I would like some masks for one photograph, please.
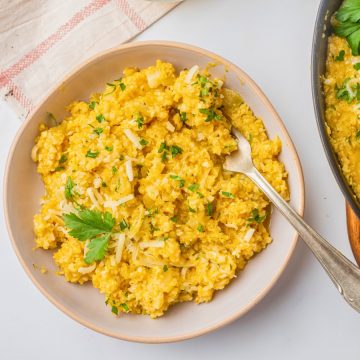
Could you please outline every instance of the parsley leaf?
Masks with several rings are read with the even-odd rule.
[[[360,35],[360,0],[344,0],[344,1],[339,9],[336,14],[335,17],[338,22],[334,27],[335,34],[346,39],[352,51],[352,54],[355,56],[359,55]]]
[[[229,198],[233,198],[235,197],[231,192],[221,191],[221,194],[225,197]]]
[[[255,222],[259,224],[265,220],[266,216],[266,214],[262,216],[260,216],[259,211],[256,207],[255,209],[253,209],[251,213],[251,217],[247,218],[248,222],[253,223]]]
[[[137,124],[139,129],[143,127],[144,123],[144,118],[139,114],[136,119]]]
[[[95,101],[93,101],[89,103],[88,106],[90,109],[94,110],[94,109],[97,104],[97,102]]]
[[[358,71],[359,69],[360,71],[360,62],[353,65],[353,67],[354,69]]]
[[[100,114],[96,116],[96,120],[100,123],[104,122],[105,120],[105,118],[103,114]]]
[[[59,161],[59,164],[61,164],[65,163],[68,159],[68,157],[64,154],[62,154]]]
[[[127,228],[129,228],[129,226],[125,219],[124,219],[120,222],[119,226],[120,224],[120,228],[122,232],[123,231]]]
[[[139,143],[143,146],[146,146],[149,142],[148,141],[144,139],[140,139]]]
[[[166,272],[168,271],[168,266],[165,264],[163,267],[163,271]]]
[[[360,130],[358,131],[357,131],[356,135],[356,139],[360,140]]]
[[[198,231],[200,232],[204,232],[204,226],[201,224],[199,224],[197,228]]]
[[[199,112],[203,114],[207,115],[205,122],[209,122],[213,120],[221,120],[222,118],[222,116],[220,114],[216,113],[214,109],[212,108],[206,109],[208,108],[202,108],[198,110],[200,111]]]
[[[87,154],[86,152],[86,157],[91,158],[95,158],[99,155],[99,151],[96,151],[94,152],[90,150],[88,150]]]
[[[158,148],[158,153],[162,153],[164,150],[168,150],[169,149],[167,145],[166,146],[166,142],[162,142],[160,145],[159,150]]]
[[[88,264],[90,264],[95,261],[102,260],[104,257],[108,247],[108,243],[111,235],[112,234],[108,233],[104,235],[96,238],[90,241],[87,247],[87,252],[84,261]]]
[[[179,181],[179,186],[180,188],[184,187],[185,183],[185,180],[180,177],[181,176],[175,175],[170,175],[170,178],[174,180]]]
[[[180,112],[180,119],[184,124],[187,120],[187,116],[186,112]]]
[[[129,312],[129,308],[127,304],[125,303],[120,304],[120,306],[127,312]]]
[[[335,61],[341,62],[339,61],[344,61],[345,51],[343,50],[341,50],[338,55],[338,56],[335,57]]]
[[[75,185],[72,180],[70,176],[67,179],[65,186],[65,198],[68,200],[73,200],[74,194],[74,187]]]
[[[105,146],[105,150],[109,151],[109,152],[113,151],[113,146]]]
[[[179,146],[175,145],[171,145],[170,147],[170,151],[172,155],[172,158],[176,157],[178,154],[182,154],[183,150]]]
[[[118,315],[118,308],[117,307],[113,305],[111,309],[112,313],[115,313],[113,314]]]
[[[94,133],[100,136],[101,133],[103,133],[103,128],[95,128],[93,131]]]
[[[188,188],[190,191],[195,192],[198,190],[200,185],[195,183],[190,185],[189,184]]]
[[[207,215],[211,217],[213,215],[214,209],[213,205],[212,203],[208,203],[206,207],[206,211]]]
[[[106,233],[111,233],[115,225],[115,220],[109,212],[102,212],[94,210],[85,209],[79,211],[78,214],[73,213],[65,214],[63,215],[65,226],[70,229],[69,234],[77,239],[82,241],[94,238],[96,236]]]

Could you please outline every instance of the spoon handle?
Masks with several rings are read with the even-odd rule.
[[[311,250],[323,267],[347,302],[356,310],[360,313],[360,269],[356,266],[339,251],[329,243],[307,224],[297,212],[287,203],[258,171],[254,168],[246,173],[246,174],[265,194],[269,199],[292,225]]]

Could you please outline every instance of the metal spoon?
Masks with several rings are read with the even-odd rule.
[[[360,269],[310,227],[300,216],[277,192],[260,173],[254,166],[252,161],[250,145],[240,132],[233,128],[232,132],[238,144],[238,150],[233,152],[227,157],[223,167],[225,170],[242,173],[248,176],[264,193],[296,230],[318,260],[328,274],[335,285],[346,301],[356,310],[360,313]]]

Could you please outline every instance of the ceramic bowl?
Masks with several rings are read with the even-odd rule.
[[[100,54],[86,62],[70,74],[49,93],[41,103],[29,116],[20,129],[11,148],[6,169],[4,185],[4,203],[7,226],[14,249],[25,271],[40,291],[56,306],[67,315],[84,325],[98,332],[124,340],[153,343],[177,341],[192,338],[223,326],[240,317],[260,301],[275,283],[286,266],[293,252],[297,239],[297,233],[277,211],[273,211],[270,227],[273,243],[264,251],[251,260],[244,270],[224,290],[217,292],[212,302],[205,304],[184,303],[173,306],[163,317],[153,320],[146,316],[126,314],[118,318],[113,316],[104,304],[104,297],[89,284],[82,286],[67,283],[63,277],[55,275],[56,269],[50,251],[34,250],[33,216],[39,210],[39,200],[44,190],[40,177],[30,156],[39,125],[45,118],[47,112],[54,113],[58,119],[66,115],[65,106],[75,100],[87,100],[90,94],[103,89],[103,84],[119,77],[127,66],[147,67],[159,59],[173,63],[178,70],[189,68],[195,64],[204,67],[210,63],[218,64],[210,69],[214,76],[226,76],[226,86],[238,92],[250,106],[256,115],[262,118],[270,137],[277,135],[281,138],[283,148],[280,158],[285,164],[289,175],[289,184],[291,191],[291,204],[299,213],[303,215],[304,201],[304,187],[301,166],[294,146],[281,120],[269,101],[252,79],[236,66],[228,61],[210,52],[188,45],[170,42],[143,42],[127,44]],[[50,270],[45,276],[32,265],[43,265]]]

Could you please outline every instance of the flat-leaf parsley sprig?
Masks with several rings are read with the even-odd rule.
[[[111,235],[115,233],[114,229],[116,221],[109,212],[102,212],[94,210],[84,209],[80,209],[77,214],[73,213],[63,214],[65,226],[69,229],[68,234],[81,241],[90,240],[84,260],[88,265],[95,261],[102,260],[105,256]]]
[[[360,41],[360,0],[345,0],[335,15],[334,31],[337,36],[346,38],[347,41],[352,51],[352,54],[355,56],[359,55]]]

